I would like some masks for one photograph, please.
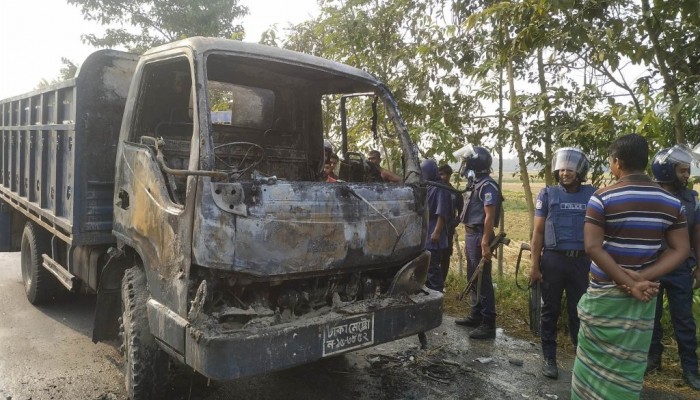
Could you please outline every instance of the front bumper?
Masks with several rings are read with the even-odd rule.
[[[336,309],[324,315],[308,318],[301,318],[293,322],[260,328],[253,328],[224,334],[216,333],[190,325],[186,326],[184,361],[198,372],[211,379],[225,380],[283,369],[311,362],[322,358],[403,338],[438,327],[442,321],[443,294],[426,288],[426,292],[398,299],[387,298],[359,301]]]

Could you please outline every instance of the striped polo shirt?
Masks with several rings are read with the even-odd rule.
[[[681,202],[674,196],[657,185],[647,175],[629,175],[620,179],[613,185],[597,190],[589,200],[586,213],[585,222],[595,224],[604,228],[603,249],[622,267],[634,270],[642,270],[656,260],[667,230],[686,228],[685,214]],[[593,261],[590,270],[594,278],[605,281],[611,280]]]

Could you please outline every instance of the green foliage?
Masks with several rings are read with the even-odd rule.
[[[468,83],[455,64],[454,46],[460,43],[455,26],[444,23],[450,5],[444,1],[433,2],[409,0],[386,1],[382,0],[351,0],[345,1],[323,0],[319,2],[321,13],[316,19],[291,27],[284,47],[338,61],[366,70],[376,76],[390,87],[395,95],[414,140],[420,144],[422,156],[429,157],[439,153],[449,158],[453,150],[463,142],[462,132],[474,114],[480,112],[481,108],[475,97],[470,95]],[[362,143],[367,140],[369,131],[363,130],[358,138],[351,139]],[[392,148],[382,142],[373,145],[383,145],[390,153]]]
[[[59,74],[57,78],[50,81],[46,79],[42,79],[38,85],[37,85],[36,89],[43,89],[53,84],[70,79],[75,77],[79,68],[79,65],[62,56],[61,61],[63,65],[59,71]]]
[[[247,7],[239,5],[239,0],[67,0],[68,4],[79,6],[83,15],[87,20],[95,21],[107,27],[104,35],[86,34],[82,36],[84,42],[97,47],[107,47],[126,46],[130,51],[141,53],[150,47],[193,36],[221,37],[241,40],[244,35],[243,27],[233,22],[249,13]]]

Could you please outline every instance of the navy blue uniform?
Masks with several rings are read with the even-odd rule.
[[[691,253],[686,261],[673,271],[660,278],[661,283],[657,297],[657,303],[654,328],[649,354],[660,357],[664,347],[661,342],[663,333],[660,321],[662,316],[663,308],[663,294],[665,293],[668,299],[672,325],[674,330],[682,369],[684,373],[698,374],[698,368],[696,326],[692,312],[693,297],[692,280],[692,268],[697,262],[692,248]],[[700,210],[698,210],[698,194],[695,190],[684,189],[679,193],[674,194],[682,203],[685,210],[688,227],[690,231],[690,238],[694,237],[693,232],[695,225],[700,222]]]
[[[498,184],[488,175],[477,176],[473,190],[465,202],[464,208],[460,219],[465,225],[466,232],[465,245],[465,251],[467,262],[468,278],[473,275],[482,257],[481,242],[484,234],[485,206],[495,206],[496,218],[494,222],[494,227],[498,225],[498,220],[500,216],[501,196]],[[475,284],[471,290],[471,317],[476,320],[481,320],[485,325],[494,326],[496,317],[495,304],[495,297],[492,280],[492,264],[489,260],[484,266],[481,283],[481,298],[477,300],[477,288]]]
[[[452,192],[450,194],[453,212],[448,221],[448,247],[442,250],[440,257],[441,261],[440,261],[443,279],[446,280],[449,270],[451,258],[453,252],[454,236],[456,229],[460,222],[459,215],[463,207],[463,197],[460,193]]]
[[[435,290],[442,291],[444,287],[444,281],[440,265],[441,257],[441,252],[448,247],[448,231],[450,221],[454,213],[450,193],[447,189],[434,186],[428,186],[427,195],[428,219],[428,233],[426,239],[425,247],[431,254],[431,256],[426,286]],[[437,164],[432,160],[425,160],[421,166],[422,172],[424,179],[436,182],[440,181]],[[436,227],[439,217],[443,217],[445,221],[438,241],[434,243],[431,239],[431,235]]]
[[[590,185],[580,185],[577,192],[569,193],[560,185],[543,188],[537,196],[535,211],[535,217],[545,218],[543,251],[540,259],[539,266],[542,277],[542,304],[540,322],[540,332],[544,359],[556,359],[557,323],[561,313],[561,302],[564,291],[566,292],[569,333],[572,343],[576,346],[580,322],[577,312],[577,304],[581,297],[587,291],[590,260],[584,250],[583,229],[587,203],[597,188]]]

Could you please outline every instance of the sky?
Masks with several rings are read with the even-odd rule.
[[[83,44],[80,38],[82,33],[100,33],[103,28],[96,23],[84,20],[78,7],[70,5],[64,0],[0,0],[0,14],[2,18],[0,25],[0,35],[3,39],[3,48],[0,57],[0,99],[18,95],[33,90],[43,78],[50,81],[56,78],[62,65],[61,58],[65,57],[79,65],[90,54],[97,49],[88,45]],[[241,4],[248,6],[249,14],[242,20],[246,33],[245,41],[258,42],[261,33],[272,25],[277,24],[280,31],[291,23],[298,23],[311,18],[317,14],[317,0],[240,0]]]

